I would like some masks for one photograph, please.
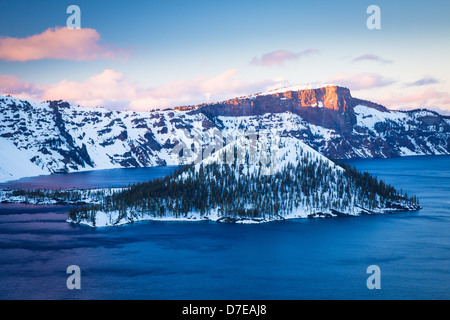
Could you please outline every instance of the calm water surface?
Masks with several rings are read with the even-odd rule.
[[[0,188],[27,189],[50,189],[54,190],[76,188],[96,188],[119,187],[127,186],[130,183],[134,183],[143,182],[157,178],[163,177],[169,174],[175,170],[178,166],[168,166],[164,167],[137,168],[123,169],[119,169],[103,170],[80,172],[68,174],[58,174],[34,177],[26,178],[9,182],[0,183]]]
[[[359,169],[368,171],[411,194],[416,194],[424,207],[422,211],[389,215],[334,219],[302,220],[256,225],[232,225],[209,222],[144,222],[118,227],[93,229],[66,223],[68,207],[52,206],[0,205],[0,299],[450,299],[450,156],[438,157],[412,157],[397,159],[348,161]],[[23,189],[37,184],[43,187],[98,187],[126,185],[130,182],[148,180],[168,173],[172,168],[154,168],[95,172],[32,178],[18,182]],[[66,267],[77,264],[81,269],[81,290],[71,291],[66,288]],[[381,290],[368,290],[366,268],[374,264],[381,268]]]

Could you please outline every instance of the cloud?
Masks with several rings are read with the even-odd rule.
[[[4,75],[0,74],[0,90],[6,94],[18,94],[26,92],[32,91],[32,87],[31,83],[27,82],[22,82],[18,77],[11,75]]]
[[[437,79],[432,77],[425,77],[423,78],[418,80],[414,82],[406,84],[408,86],[421,86],[433,84],[437,84],[441,82]]]
[[[450,115],[450,94],[446,92],[440,91],[433,88],[429,88],[418,92],[407,93],[401,92],[389,92],[379,97],[378,102],[392,109],[404,110],[408,110],[420,108],[424,108],[432,110],[444,115]]]
[[[280,87],[286,84],[283,78],[277,78],[253,82],[247,82],[239,79],[239,69],[231,69],[212,77],[200,77],[188,80],[170,82],[149,88],[144,87],[128,78],[125,74],[111,69],[107,69],[82,81],[71,81],[65,80],[49,85],[35,85],[20,81],[16,76],[0,75],[0,92],[5,94],[10,93],[20,98],[36,100],[64,100],[87,107],[103,106],[114,109],[129,109],[141,111],[147,111],[154,108],[169,107],[201,103],[212,100],[217,101],[262,91],[276,86]]]
[[[353,62],[372,61],[381,63],[385,64],[390,63],[394,63],[392,62],[394,61],[385,59],[377,55],[373,54],[364,54],[366,55],[362,55],[352,60]]]
[[[120,102],[124,103],[132,99],[137,97],[138,89],[137,85],[126,78],[124,74],[110,69],[106,69],[102,73],[94,75],[82,81],[72,81],[64,80],[55,84],[43,86],[36,86],[40,91],[40,96],[42,100],[65,100],[78,103],[78,104],[92,107],[104,105],[105,102],[114,105]]]
[[[450,95],[446,92],[439,91],[433,88],[428,88],[428,89],[421,91],[408,94],[396,93],[388,93],[380,98],[387,105],[392,106],[417,108],[422,107],[437,105],[441,105],[441,109],[445,105],[450,106]]]
[[[277,78],[251,82],[244,81],[239,78],[239,69],[230,69],[218,75],[211,77],[200,77],[188,80],[180,81],[174,81],[151,88],[142,90],[139,94],[139,98],[131,102],[129,107],[135,110],[147,110],[151,107],[161,107],[187,105],[207,102],[218,101],[259,92],[275,86],[282,86],[286,83],[283,78]]]
[[[172,81],[152,87],[146,87],[130,79],[123,73],[111,69],[107,69],[102,72],[91,76],[81,81],[73,81],[65,80],[49,85],[40,85],[22,81],[17,76],[0,74],[0,93],[12,95],[19,98],[37,101],[50,100],[64,100],[87,107],[103,106],[111,109],[122,110],[129,109],[139,111],[147,111],[152,109],[197,104],[211,101],[221,101],[227,99],[286,86],[287,82],[282,77],[253,82],[244,81],[240,77],[240,69],[229,69],[217,75],[209,77],[204,76],[186,80]],[[383,95],[369,96],[368,99],[389,107],[397,109],[428,108],[435,110],[443,114],[450,114],[450,94],[433,88],[429,88],[418,92],[405,93],[407,89],[400,91],[389,91]],[[340,74],[334,77],[330,82],[345,86],[353,90],[369,89],[379,87],[386,87],[394,81],[377,74],[363,73],[354,75]]]
[[[328,81],[334,83],[347,87],[352,90],[358,90],[369,89],[388,86],[396,82],[395,80],[388,78],[376,73],[368,73],[350,74],[340,73]]]
[[[440,115],[449,116],[450,116],[450,107],[449,109],[445,109],[440,107],[432,106],[428,106],[427,109],[434,111],[440,114]]]
[[[48,29],[39,34],[34,35],[24,38],[0,37],[0,60],[25,62],[34,60],[49,59],[80,60],[92,60],[100,58],[108,58],[122,57],[128,54],[126,50],[114,48],[104,44],[100,44],[100,34],[94,29],[87,28],[77,29],[70,29],[66,27],[57,27]]]
[[[297,60],[305,56],[311,55],[319,52],[318,50],[310,48],[301,52],[297,53],[285,50],[281,50],[265,54],[261,57],[254,57],[249,63],[260,66],[269,67],[274,65],[283,66],[286,61],[293,60]]]

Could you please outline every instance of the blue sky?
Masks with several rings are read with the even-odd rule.
[[[427,107],[450,111],[449,59],[450,1],[187,1],[27,1],[15,0],[2,3],[0,15],[0,92],[33,99],[63,99],[88,106],[103,105],[110,108],[145,110],[157,107],[215,101],[279,86],[314,83],[335,83],[349,87],[355,96],[382,103],[391,108]],[[81,8],[81,30],[71,30],[83,35],[85,42],[65,44],[66,32],[54,28],[64,28],[69,15],[65,10],[72,3]],[[49,42],[68,46],[58,55],[51,53],[59,50],[41,48],[42,56],[29,55],[16,62],[10,47],[29,48],[30,44],[49,47]],[[381,30],[370,30],[366,28],[367,7],[374,4],[381,8]],[[87,50],[73,55],[70,46]],[[47,31],[46,37],[38,36]]]

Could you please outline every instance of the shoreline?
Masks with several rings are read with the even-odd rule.
[[[357,217],[368,215],[386,215],[395,214],[403,212],[416,212],[424,208],[420,206],[415,207],[389,208],[379,210],[378,212],[362,209],[358,212],[348,213],[344,213],[338,212],[332,213],[320,211],[313,213],[308,213],[305,211],[298,210],[294,213],[289,214],[285,216],[280,215],[276,217],[266,218],[221,217],[216,213],[206,216],[202,216],[197,213],[192,213],[188,216],[184,217],[176,217],[170,216],[162,217],[158,217],[150,215],[146,215],[139,217],[130,218],[129,216],[113,222],[113,217],[116,213],[107,214],[103,212],[96,213],[96,217],[95,224],[85,219],[79,221],[75,221],[69,217],[66,221],[71,224],[85,226],[93,228],[100,228],[121,226],[138,222],[145,222],[147,221],[156,222],[213,222],[231,224],[262,224],[299,219],[308,219],[312,220],[319,219],[329,219]],[[100,213],[101,217],[97,217]]]
[[[213,210],[211,214],[203,215],[197,212],[192,212],[183,217],[175,217],[171,215],[160,217],[150,214],[143,214],[139,216],[135,213],[131,213],[127,212],[127,216],[119,220],[117,212],[106,213],[104,212],[96,212],[95,225],[86,218],[78,221],[75,221],[69,217],[65,221],[71,224],[95,228],[116,227],[145,221],[160,222],[213,222],[231,224],[261,224],[299,219],[328,219],[352,217],[358,217],[366,215],[379,215],[394,214],[404,212],[415,212],[424,208],[420,206],[405,206],[404,204],[392,203],[390,208],[380,208],[376,211],[372,211],[359,207],[355,208],[355,211],[346,213],[337,211],[333,209],[329,210],[322,210],[311,208],[298,208],[291,213],[284,216],[280,215],[268,218],[264,217],[253,218],[239,217],[221,216],[216,212],[219,210]],[[67,202],[47,199],[46,201],[27,201],[22,197],[16,197],[13,199],[2,199],[2,192],[6,189],[0,189],[0,204],[17,204],[35,206],[71,206],[91,204],[95,203],[95,199],[84,199],[88,201]],[[88,190],[80,189],[72,189],[70,190],[60,190],[64,192],[71,191],[83,192]],[[95,189],[95,191],[100,191],[103,189]],[[11,192],[12,190],[5,190]]]

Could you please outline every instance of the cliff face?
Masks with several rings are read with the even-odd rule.
[[[326,87],[315,89],[309,89],[298,91],[289,91],[282,93],[278,93],[274,95],[283,98],[290,99],[294,100],[293,105],[298,104],[297,109],[308,107],[315,107],[322,103],[323,108],[337,111],[344,112],[348,111],[348,103],[352,98],[350,92],[347,88],[333,86],[331,87]]]
[[[304,112],[305,108],[312,108],[316,107],[331,110],[343,112],[348,111],[348,106],[352,104],[352,98],[349,89],[335,86],[329,86],[316,89],[309,89],[294,91],[276,92],[272,94],[259,94],[247,97],[231,99],[223,102],[205,105],[201,106],[201,112],[206,112],[215,116],[244,116],[259,115],[267,113],[278,113],[288,111],[296,113]]]
[[[222,116],[229,117],[252,116],[263,115],[269,113],[277,113],[290,112],[296,114],[309,123],[338,131],[344,133],[352,130],[352,126],[356,124],[356,119],[353,108],[360,104],[364,104],[381,111],[389,112],[385,107],[369,102],[358,99],[352,97],[349,89],[337,86],[328,86],[315,89],[290,90],[279,92],[255,95],[243,98],[238,98],[229,100],[219,103],[204,105],[193,109],[192,113],[202,113],[210,117],[215,117]]]

